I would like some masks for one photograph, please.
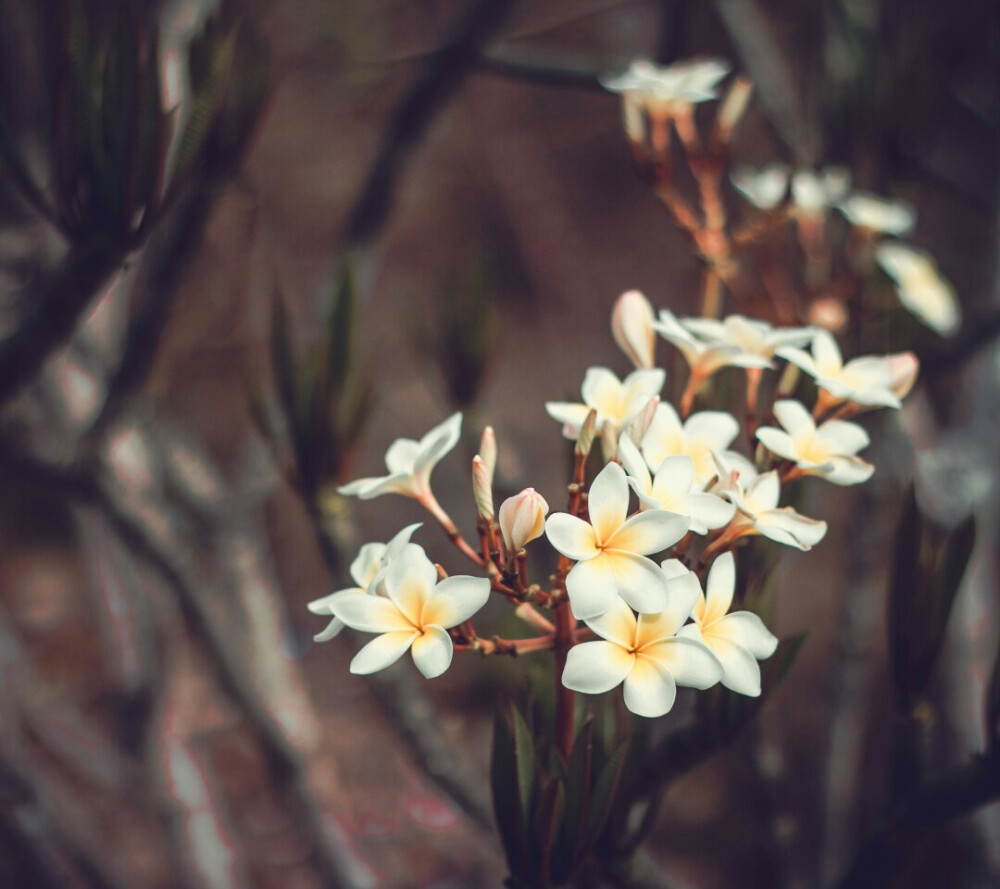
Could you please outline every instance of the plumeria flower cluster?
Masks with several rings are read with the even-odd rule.
[[[558,668],[557,722],[565,726],[575,693],[602,694],[622,686],[626,708],[643,717],[661,716],[673,708],[678,686],[705,689],[720,683],[737,694],[761,694],[760,662],[773,654],[779,641],[756,613],[738,607],[736,549],[755,536],[805,552],[823,541],[828,525],[782,504],[782,488],[810,476],[841,486],[864,483],[875,469],[859,455],[869,443],[868,433],[848,417],[878,407],[897,407],[916,376],[916,361],[908,354],[844,359],[831,334],[810,327],[780,328],[736,314],[722,319],[679,318],[666,309],[656,312],[643,294],[629,290],[618,299],[611,314],[611,334],[635,369],[623,379],[609,368],[591,367],[584,375],[580,402],[548,402],[545,409],[574,443],[573,476],[565,509],[550,509],[544,486],[526,488],[495,507],[496,436],[486,428],[471,473],[479,545],[467,542],[431,490],[431,472],[460,440],[462,416],[456,414],[418,440],[396,440],[386,452],[387,477],[363,479],[340,487],[341,494],[365,499],[390,493],[411,498],[430,513],[474,570],[471,574],[450,574],[411,539],[421,526],[409,524],[386,544],[366,544],[350,568],[355,585],[310,603],[310,610],[331,619],[316,641],[332,640],[345,627],[374,636],[353,658],[351,672],[363,674],[387,668],[409,651],[418,670],[430,679],[447,671],[457,650],[504,656],[551,651]],[[723,369],[746,376],[748,394],[745,420],[721,409],[692,410],[693,402]],[[782,365],[813,377],[819,394],[812,409],[792,397],[779,398],[769,409],[756,401],[762,376],[780,371]],[[492,597],[509,602],[529,635],[510,639],[480,632],[473,623]],[[657,339],[663,339],[682,355],[689,368],[678,407],[663,398],[668,374],[655,366]],[[545,584],[531,580],[528,551],[548,545],[558,565]],[[588,485],[587,472],[597,442],[601,457]]]

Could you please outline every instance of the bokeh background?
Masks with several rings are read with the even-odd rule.
[[[944,775],[987,747],[986,696],[997,652],[1000,227],[998,223],[998,9],[988,0],[942,4],[925,0],[666,0],[662,2],[289,0],[4,3],[3,8],[0,233],[0,884],[13,887],[444,887],[500,885],[506,871],[490,826],[486,776],[491,715],[500,690],[528,664],[459,659],[447,676],[428,685],[402,663],[373,683],[348,675],[349,643],[312,644],[323,623],[304,604],[349,583],[346,570],[357,546],[422,518],[415,503],[388,497],[360,506],[325,495],[325,482],[379,473],[390,440],[421,435],[457,408],[466,412],[463,442],[434,475],[439,498],[469,534],[475,519],[465,470],[487,422],[499,437],[498,495],[530,485],[560,503],[569,454],[542,402],[574,396],[588,365],[628,370],[607,329],[613,298],[632,287],[679,314],[697,312],[701,265],[633,165],[616,102],[596,81],[641,56],[668,63],[696,55],[722,57],[758,87],[732,148],[733,163],[846,164],[859,187],[911,201],[920,217],[912,240],[933,253],[963,303],[965,326],[948,341],[906,320],[872,351],[913,347],[925,362],[922,383],[898,416],[872,418],[874,481],[859,490],[806,485],[801,509],[832,527],[816,552],[780,554],[772,625],[781,637],[809,631],[800,657],[757,721],[728,748],[671,784],[634,886],[835,887],[892,807],[896,749],[886,607],[895,528],[914,478],[922,511],[947,530],[976,514],[976,546],[953,607],[920,718],[920,779]],[[1000,876],[1000,815],[994,766],[984,806],[892,839],[903,866],[890,885],[988,887]],[[297,433],[274,418],[274,394],[316,354],[344,354],[332,416],[311,427],[310,479],[289,473]],[[354,327],[326,323],[347,293],[355,303]],[[442,562],[453,557],[428,526],[421,540]],[[144,116],[143,84],[170,112]]]

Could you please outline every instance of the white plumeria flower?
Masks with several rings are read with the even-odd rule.
[[[949,282],[942,277],[932,257],[924,252],[897,242],[883,242],[876,247],[876,259],[882,268],[895,282],[898,296],[903,306],[922,322],[943,336],[952,336],[958,329],[961,322],[961,312],[954,289]]]
[[[783,201],[788,190],[791,169],[786,165],[777,163],[759,169],[743,166],[733,171],[730,178],[737,191],[752,205],[763,210],[772,210]]]
[[[732,519],[735,509],[734,505],[712,494],[692,490],[695,474],[693,461],[686,455],[666,457],[658,467],[655,476],[651,476],[645,461],[628,435],[623,435],[619,443],[619,458],[629,477],[628,482],[638,496],[642,509],[661,509],[690,518],[690,531],[704,535],[708,530],[723,527]]]
[[[664,715],[673,708],[678,684],[705,690],[719,682],[723,674],[723,666],[703,643],[676,634],[690,615],[700,592],[695,576],[679,576],[670,580],[670,595],[664,610],[657,614],[640,614],[638,620],[626,603],[619,599],[600,617],[587,620],[587,624],[601,639],[576,645],[569,650],[562,678],[563,685],[571,690],[591,694],[602,694],[624,683],[624,701],[629,710],[638,715],[651,718]]]
[[[852,485],[866,482],[874,472],[874,467],[857,456],[858,452],[870,443],[869,437],[863,428],[853,423],[839,420],[828,420],[817,427],[809,411],[799,402],[792,400],[778,400],[774,406],[774,414],[784,429],[767,426],[757,429],[757,438],[772,452],[795,463],[803,473],[821,476],[832,483],[840,485]]]
[[[430,477],[435,465],[454,448],[460,438],[462,418],[461,413],[456,413],[431,430],[419,441],[401,438],[394,441],[386,452],[385,461],[389,474],[382,477],[363,478],[337,488],[340,494],[357,496],[364,500],[391,493],[412,497],[418,500],[431,499]]]
[[[777,650],[778,640],[767,628],[757,615],[747,611],[727,613],[732,603],[735,586],[735,561],[732,553],[724,553],[718,557],[711,567],[706,582],[706,593],[700,593],[692,611],[693,623],[683,627],[678,633],[680,637],[693,639],[705,645],[721,663],[724,671],[721,681],[724,686],[740,694],[755,697],[761,695],[761,676],[758,660],[769,658]]]
[[[589,522],[566,513],[552,514],[546,522],[546,533],[551,544],[558,552],[576,562],[566,578],[566,587],[573,613],[580,619],[589,620],[607,611],[619,596],[633,608],[642,613],[659,612],[664,608],[667,598],[667,586],[661,571],[647,556],[665,550],[680,540],[689,529],[690,519],[659,509],[650,509],[627,518],[629,502],[629,487],[624,470],[616,463],[608,463],[593,481],[588,498]]]
[[[453,656],[453,645],[447,630],[470,618],[486,604],[490,594],[489,579],[469,576],[453,576],[438,582],[437,569],[419,546],[411,543],[405,545],[389,564],[379,582],[381,596],[347,592],[333,603],[333,612],[344,624],[359,631],[379,634],[356,654],[350,665],[351,673],[369,674],[391,666],[409,649],[417,667],[426,678],[433,678],[447,671]]]
[[[702,379],[706,378],[726,366],[759,367],[769,366],[767,359],[760,359],[755,356],[742,355],[737,347],[721,342],[704,342],[695,337],[669,310],[661,310],[657,321],[653,323],[653,329],[681,352],[690,368],[692,376]]]
[[[739,434],[740,424],[731,414],[718,411],[707,411],[695,413],[682,423],[675,409],[667,403],[660,403],[648,430],[641,443],[641,450],[650,468],[657,470],[668,456],[686,455],[693,461],[694,473],[693,487],[700,491],[715,474],[715,466],[712,456],[713,452],[724,452]]]
[[[650,369],[654,367],[655,333],[652,327],[654,319],[653,309],[646,297],[639,290],[631,290],[623,293],[616,302],[613,309],[611,324],[613,337],[616,343],[637,368]]]
[[[650,398],[659,394],[665,382],[665,372],[661,369],[636,369],[622,381],[610,370],[599,366],[587,369],[581,389],[583,403],[553,402],[545,403],[546,410],[552,418],[563,424],[563,433],[567,438],[576,439],[581,427],[591,409],[597,410],[597,429],[601,429],[607,422],[619,430],[641,411]]]
[[[761,535],[777,542],[807,551],[822,540],[827,530],[827,522],[814,520],[803,516],[790,507],[778,507],[780,496],[780,481],[777,471],[771,471],[758,476],[744,489],[738,479],[730,483],[724,494],[736,505],[737,512],[733,521],[723,534],[731,540],[750,535]]]
[[[840,204],[839,208],[847,220],[856,227],[877,233],[899,236],[907,234],[913,229],[916,219],[913,209],[904,202],[884,199],[867,193],[855,192]]]
[[[822,171],[800,170],[793,175],[791,186],[793,203],[799,214],[808,217],[822,216],[827,208],[837,205],[847,194],[850,188],[851,180],[850,172],[843,167],[827,167]]]
[[[776,328],[765,322],[736,314],[728,316],[721,320],[705,318],[685,318],[682,323],[684,327],[705,341],[736,348],[744,360],[743,366],[772,366],[771,361],[777,349],[783,346],[801,347],[810,343],[815,333],[815,328]],[[748,363],[748,359],[758,359],[752,363]]]
[[[902,404],[892,390],[893,380],[892,362],[893,356],[867,356],[854,359],[844,364],[840,350],[833,336],[827,331],[817,330],[812,342],[811,355],[796,347],[780,347],[775,354],[796,365],[815,379],[817,385],[838,399],[852,401],[863,405],[899,408]]]
[[[619,75],[601,78],[601,84],[607,91],[624,95],[640,102],[652,112],[669,112],[680,106],[689,106],[718,98],[718,83],[729,73],[730,67],[720,60],[706,59],[688,61],[664,67],[656,65],[646,60],[634,60],[627,71]]]
[[[420,522],[408,526],[396,534],[387,544],[379,543],[370,543],[363,545],[349,569],[351,577],[358,586],[338,591],[308,603],[307,607],[310,612],[319,615],[334,615],[333,605],[343,596],[350,593],[360,593],[375,594],[378,580],[390,561],[408,544],[413,533],[422,526]],[[340,619],[334,616],[326,628],[320,633],[314,636],[314,641],[319,642],[327,641],[337,636],[345,625]]]

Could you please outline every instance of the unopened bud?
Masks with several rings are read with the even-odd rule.
[[[904,398],[912,389],[916,381],[919,371],[919,361],[912,351],[889,356],[890,371],[892,380],[891,385],[892,392],[900,399]]]
[[[658,395],[654,395],[648,400],[643,408],[632,419],[629,423],[626,429],[631,439],[635,442],[641,442],[649,429],[661,400]]]
[[[486,470],[488,482],[491,486],[494,480],[497,457],[497,446],[494,431],[492,426],[488,426],[483,430],[479,453]]]
[[[508,554],[512,555],[523,549],[527,543],[541,536],[544,530],[544,519],[548,512],[548,506],[544,498],[532,488],[526,488],[518,494],[504,501],[499,510],[499,525]]]
[[[605,422],[602,427],[600,436],[603,456],[606,463],[615,460],[617,456],[619,432],[618,428],[614,424],[609,422]]]
[[[846,327],[848,320],[846,308],[839,300],[829,297],[824,297],[816,300],[809,306],[808,313],[809,323],[834,333],[841,331]]]
[[[631,143],[640,144],[645,141],[646,129],[642,104],[638,100],[635,95],[627,92],[622,94],[622,119],[624,132]]]
[[[597,410],[591,409],[584,421],[577,436],[575,448],[575,454],[584,457],[588,456],[592,447],[597,431]]]
[[[493,520],[494,508],[490,476],[484,460],[480,455],[476,455],[472,462],[472,487],[478,515],[482,519],[488,522]]]
[[[653,367],[656,336],[652,325],[655,319],[653,309],[646,297],[639,290],[631,290],[623,293],[617,300],[613,309],[611,323],[613,337],[616,343],[637,368],[648,369]]]
[[[749,80],[737,76],[732,82],[730,87],[717,112],[716,129],[717,137],[723,142],[728,142],[732,132],[744,115],[748,107],[753,91],[753,85]]]

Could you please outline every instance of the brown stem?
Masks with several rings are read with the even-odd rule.
[[[437,521],[453,544],[468,558],[481,568],[487,568],[487,561],[462,537],[450,516],[442,508],[432,493],[428,492],[421,497],[417,498],[419,503],[426,508]]]
[[[557,748],[564,761],[568,761],[573,747],[575,715],[575,697],[573,692],[562,684],[562,676],[566,665],[568,650],[575,643],[574,632],[576,623],[567,598],[561,601],[555,609],[556,628],[554,677],[556,706],[555,729]]]

